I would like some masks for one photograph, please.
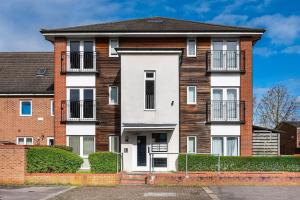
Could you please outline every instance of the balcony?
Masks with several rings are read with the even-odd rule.
[[[88,100],[85,100],[81,101],[62,101],[61,104],[61,121],[64,122],[96,122],[96,101]]]
[[[207,71],[208,73],[219,72],[217,73],[224,72],[231,72],[244,73],[245,71],[245,51],[240,51],[226,50],[228,51],[222,50],[214,50],[212,51],[207,51],[206,54],[206,65]]]
[[[97,73],[96,62],[97,53],[95,52],[72,51],[71,51],[65,51],[61,53],[61,74],[72,73]]]
[[[226,101],[211,101],[207,102],[206,106],[207,112],[207,122],[210,123],[236,123],[238,124],[245,123],[245,102],[243,101],[232,100],[232,101],[228,100]]]

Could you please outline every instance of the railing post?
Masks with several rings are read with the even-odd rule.
[[[188,153],[186,153],[186,157],[185,162],[186,160],[185,165],[185,177],[188,178]]]
[[[218,154],[218,172],[220,172],[220,154]]]
[[[116,161],[117,159],[117,174],[119,171],[119,158],[118,160],[119,155],[120,154],[116,153],[117,157]]]

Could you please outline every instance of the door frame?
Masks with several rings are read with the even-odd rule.
[[[151,134],[149,133],[138,133],[140,134],[136,134],[134,140],[134,146],[132,154],[133,154],[132,159],[133,157],[133,164],[132,171],[149,171],[149,161],[150,163],[149,149],[151,145],[150,144]],[[137,166],[137,140],[138,136],[145,136],[146,138],[146,166]]]

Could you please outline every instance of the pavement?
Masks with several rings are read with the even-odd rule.
[[[274,200],[300,200],[300,186],[288,186],[284,187],[280,186],[225,186],[199,187],[162,187],[140,186],[127,186],[105,187],[79,187],[57,186],[40,186],[6,187],[0,186],[0,200],[70,200],[68,199],[77,200],[118,200],[122,199],[127,200],[193,200],[195,199],[200,200]]]

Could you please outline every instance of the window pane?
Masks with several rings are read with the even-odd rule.
[[[80,136],[69,136],[69,146],[72,147],[73,150],[72,151],[76,154],[80,155]]]
[[[238,138],[236,137],[228,137],[227,140],[227,155],[230,156],[238,156]]]
[[[83,136],[83,155],[89,155],[89,154],[94,152],[94,136]]]
[[[115,39],[110,41],[111,49],[111,55],[117,55],[117,53],[115,49],[116,48],[118,47],[118,40]]]
[[[189,150],[188,148],[188,153],[196,153],[196,143],[195,139],[197,138],[193,137],[188,137],[188,144]]]
[[[22,115],[31,115],[31,102],[22,102],[22,106],[21,111]]]
[[[146,78],[154,78],[154,73],[152,72],[147,72],[146,74]]]
[[[33,143],[32,138],[26,138],[26,145],[32,145]]]
[[[84,51],[87,52],[93,52],[93,42],[91,41],[85,41],[84,44]]]
[[[146,80],[146,86],[145,84],[146,89],[145,100],[146,101],[145,104],[146,109],[154,109],[154,91],[155,87],[154,83],[155,84],[154,80]]]
[[[51,103],[51,115],[54,116],[54,110],[55,112],[54,104],[54,100],[52,100]]]
[[[110,152],[119,152],[119,140],[118,136],[110,136]]]
[[[113,104],[117,104],[118,102],[118,87],[114,86],[111,86],[110,89],[110,103]]]
[[[71,89],[70,92],[70,117],[73,118],[79,118],[80,116],[80,105],[79,98],[80,100],[79,94],[80,96],[79,89]]]
[[[24,138],[18,138],[18,144],[23,145],[24,143]]]
[[[196,55],[196,41],[194,40],[188,40],[188,52],[189,50],[188,55]]]
[[[213,67],[214,69],[218,69],[223,68],[223,42],[213,42],[213,53],[212,51],[213,59],[212,57]]]
[[[78,41],[71,41],[70,44],[70,60],[71,68],[74,69],[79,69],[80,67],[80,42]]]
[[[221,137],[214,137],[212,143],[212,154],[217,155],[223,155],[223,138]]]
[[[188,103],[196,103],[196,87],[188,87]]]

